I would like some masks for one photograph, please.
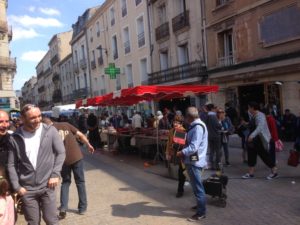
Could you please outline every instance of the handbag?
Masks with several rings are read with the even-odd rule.
[[[286,163],[290,166],[297,167],[299,163],[299,161],[300,153],[298,151],[292,150],[291,149],[290,154],[288,159],[288,163]]]
[[[172,139],[172,148],[176,151],[180,151],[182,149],[186,142],[186,137],[187,133],[183,130],[179,129],[175,129],[174,132]]]
[[[281,140],[280,139],[276,141],[275,144],[275,148],[276,152],[278,152],[283,151],[284,147],[284,146]]]

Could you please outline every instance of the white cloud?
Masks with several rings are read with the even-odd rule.
[[[58,16],[60,15],[60,11],[56,10],[58,9],[50,8],[39,8],[39,11],[44,14],[48,15],[53,16],[57,15]]]
[[[25,27],[31,27],[35,26],[44,27],[62,27],[63,25],[60,21],[54,18],[49,18],[35,17],[27,16],[29,15],[19,16],[12,15],[8,17],[9,20],[12,25],[16,24]]]
[[[35,12],[36,7],[35,6],[31,6],[27,9],[31,12]]]
[[[21,57],[22,60],[25,61],[38,62],[43,58],[47,51],[39,50],[37,51],[32,51],[24,52]]]
[[[38,33],[33,28],[25,29],[21,27],[14,27],[13,30],[13,40],[26,39],[34,38],[39,36],[43,36],[39,34]]]

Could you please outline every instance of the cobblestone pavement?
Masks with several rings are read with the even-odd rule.
[[[177,181],[167,178],[167,170],[162,163],[144,168],[144,160],[136,156],[130,155],[115,155],[104,152],[98,152],[93,155],[85,155],[86,182],[89,204],[87,213],[83,215],[77,215],[77,192],[74,183],[71,184],[69,210],[66,218],[59,223],[65,225],[75,225],[79,224],[90,225],[133,225],[137,224],[162,225],[169,225],[191,224],[185,219],[193,214],[190,208],[195,202],[190,185],[185,186],[185,195],[179,199],[175,198]],[[217,200],[207,197],[207,218],[197,224],[222,225],[300,225],[300,169],[286,166],[288,154],[287,149],[291,149],[291,143],[285,143],[285,152],[277,153],[280,178],[273,180],[266,180],[269,171],[259,160],[254,179],[246,180],[239,179],[247,170],[247,166],[241,163],[241,150],[238,146],[239,142],[233,138],[230,150],[230,155],[232,166],[225,168],[225,173],[230,179],[227,188],[227,208],[217,207]],[[22,215],[16,224],[26,224]],[[204,176],[210,175],[212,171],[206,171]]]

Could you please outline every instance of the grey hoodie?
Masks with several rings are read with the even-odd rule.
[[[12,136],[12,142],[11,142],[8,160],[8,172],[12,187],[15,191],[19,191],[22,186],[27,190],[38,190],[43,188],[47,186],[48,180],[55,177],[60,177],[60,172],[62,168],[63,163],[65,159],[65,150],[64,145],[57,131],[53,126],[49,126],[45,124],[41,123],[42,129],[41,140],[37,158],[37,162],[36,169],[34,169],[26,154],[24,138],[21,129],[18,129]]]

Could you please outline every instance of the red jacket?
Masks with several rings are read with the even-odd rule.
[[[267,116],[266,116],[268,127],[271,134],[272,139],[276,142],[279,138],[278,137],[278,133],[276,123],[276,121],[273,116],[269,115]]]

